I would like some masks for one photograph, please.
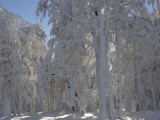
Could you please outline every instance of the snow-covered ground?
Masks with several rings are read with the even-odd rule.
[[[79,113],[60,113],[52,112],[48,112],[42,113],[44,112],[38,112],[40,113],[33,114],[23,115],[20,117],[16,117],[12,118],[10,117],[4,117],[0,119],[1,120],[97,120],[97,114],[87,113],[84,115],[83,115]],[[130,113],[125,113],[126,117],[122,118],[125,120],[160,120],[160,111],[148,111],[146,112],[136,112],[132,113],[128,114]]]
[[[1,120],[96,120],[97,118],[97,116],[96,116],[91,113],[87,113],[84,115],[83,115],[79,113],[68,113],[70,112],[66,113],[62,113],[50,112],[46,112],[42,113],[44,112],[38,112],[40,113],[32,114],[23,115],[19,117],[10,118],[12,117],[4,117],[0,119]]]
[[[125,120],[160,120],[160,111],[145,111],[143,112],[135,112],[127,115],[126,113],[126,117],[127,116]]]

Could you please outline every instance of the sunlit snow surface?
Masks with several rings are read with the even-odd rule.
[[[40,113],[23,115],[20,117],[16,117],[12,118],[6,117],[1,118],[0,120],[97,120],[97,113],[93,114],[94,113],[87,113],[83,115],[79,113],[64,113],[48,112],[38,112]],[[145,112],[138,112],[128,113],[124,113],[125,117],[124,115],[123,120],[160,120],[160,111],[147,111]]]

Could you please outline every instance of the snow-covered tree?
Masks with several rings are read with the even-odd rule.
[[[35,108],[34,103],[35,105],[36,95],[36,85],[37,75],[36,77],[37,71],[37,65],[41,63],[41,62],[45,56],[46,50],[44,40],[46,39],[44,38],[45,34],[44,33],[38,25],[33,25],[25,22],[18,16],[9,12],[1,7],[0,8],[0,37],[1,35],[0,42],[1,42],[0,47],[0,67],[1,65],[0,73],[1,79],[0,84],[1,82],[0,101],[0,112],[2,116],[7,115],[12,115],[10,114],[17,115],[21,115],[21,113],[34,111]],[[34,108],[28,108],[28,105],[32,106]],[[32,102],[33,103],[28,103],[28,102]]]

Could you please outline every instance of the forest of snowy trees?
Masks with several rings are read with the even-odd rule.
[[[0,8],[0,116],[11,115],[11,114],[16,115],[16,114],[20,115],[22,113],[29,112],[33,112],[37,109],[36,105],[38,104],[37,89],[38,72],[37,71],[38,67],[42,64],[44,59],[47,52],[47,50],[45,46],[45,34],[42,30],[38,24],[33,24],[33,25],[27,22],[22,20],[22,18],[16,15],[9,12],[1,7]]]
[[[39,16],[43,18],[49,16],[49,24],[52,25],[51,34],[53,37],[48,42],[46,47],[46,36],[39,24],[31,24],[25,21],[19,16],[9,12],[0,6],[0,116],[20,115],[23,113],[35,113],[41,111],[75,111],[83,114],[87,112],[94,112],[98,111],[98,120],[106,120],[123,119],[122,111],[132,112],[137,111],[160,110],[160,23],[160,0],[39,0],[36,13]],[[152,6],[153,10],[148,10],[148,5]]]

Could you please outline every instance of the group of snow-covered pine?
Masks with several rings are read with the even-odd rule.
[[[20,115],[23,113],[35,113],[41,111],[69,111],[82,113],[98,111],[98,120],[115,119],[121,119],[124,111],[129,112],[137,111],[160,110],[160,0],[39,0],[36,13],[43,18],[46,16],[50,17],[48,21],[52,28],[50,32],[53,37],[47,43],[46,36],[39,24],[31,24],[25,21],[19,16],[7,11],[5,8],[0,7],[0,116]]]

